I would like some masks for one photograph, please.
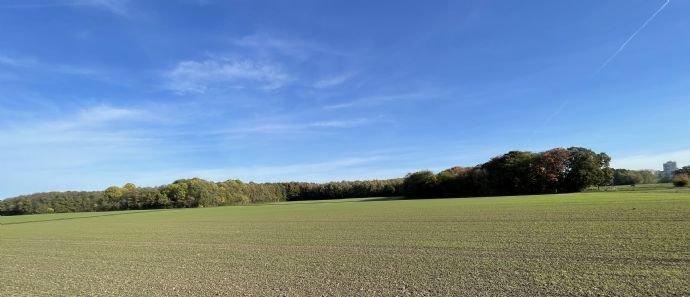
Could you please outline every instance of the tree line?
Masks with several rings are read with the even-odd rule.
[[[413,172],[399,179],[331,182],[325,183],[292,182],[278,183],[246,183],[239,180],[229,180],[221,182],[212,182],[197,178],[178,180],[170,184],[157,187],[139,187],[130,183],[123,186],[112,186],[103,191],[83,192],[49,192],[20,196],[0,201],[0,215],[13,215],[51,213],[172,208],[190,208],[286,201],[367,197],[406,196],[411,198],[460,197],[559,193],[576,192],[594,186],[634,184],[656,182],[653,172],[609,168],[610,157],[604,153],[596,153],[588,148],[572,147],[568,148],[557,148],[541,152],[512,151],[473,167],[453,167],[435,174],[430,171]],[[686,167],[677,174],[686,174],[683,170],[690,172],[690,168]]]
[[[302,200],[387,196],[401,196],[402,179],[355,181],[346,181],[323,183],[289,182],[285,183],[245,183],[239,180],[229,180],[221,182],[212,182],[197,178],[178,180],[170,184],[158,187],[138,187],[130,182],[122,187],[112,186],[103,191],[81,192],[50,192],[19,196],[0,201],[0,215],[11,215],[101,211],[204,207]]]
[[[659,179],[657,175],[654,171],[648,170],[636,170],[618,169],[614,169],[612,185],[627,185],[646,184],[650,184],[657,183]]]
[[[614,175],[614,169],[609,167],[610,157],[604,153],[596,153],[588,148],[572,147],[567,149],[557,148],[542,152],[512,151],[475,167],[454,167],[435,174],[430,171],[421,171],[409,174],[405,178],[403,184],[403,191],[407,197],[427,198],[432,197],[463,197],[538,194],[577,192],[592,186],[611,185]]]

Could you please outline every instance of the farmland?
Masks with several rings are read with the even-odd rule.
[[[245,206],[188,209],[34,215],[0,218],[0,296],[128,295],[143,296],[293,296],[316,295],[383,296],[463,296],[574,295],[675,296],[690,295],[690,191],[649,190],[510,197],[402,200],[388,199],[354,199],[279,203]]]

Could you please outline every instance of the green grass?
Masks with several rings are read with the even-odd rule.
[[[670,183],[658,183],[654,184],[640,184],[633,186],[629,185],[607,186],[598,187],[594,187],[587,189],[587,191],[606,192],[635,191],[636,192],[658,192],[681,193],[685,193],[690,195],[690,187],[674,187],[674,185]]]
[[[318,296],[323,295],[368,296],[526,296],[530,295],[611,296],[689,296],[690,291],[690,195],[686,192],[672,193],[623,191],[539,196],[451,199],[371,201],[362,199],[177,210],[40,215],[19,217],[0,217],[0,296],[215,296]]]

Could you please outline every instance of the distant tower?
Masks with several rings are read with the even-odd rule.
[[[674,161],[669,161],[663,164],[663,176],[667,179],[671,179],[673,176],[673,172],[677,170],[677,163]]]

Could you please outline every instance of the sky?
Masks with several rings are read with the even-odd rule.
[[[97,190],[130,182],[143,186],[163,185],[180,178],[198,177],[216,181],[237,178],[246,181],[327,181],[401,177],[412,171],[476,165],[511,150],[541,151],[556,147],[582,146],[611,155],[614,168],[661,169],[663,161],[674,160],[681,166],[690,165],[690,0],[484,1],[331,1],[167,0],[163,1],[89,0],[0,0],[0,197],[54,190]]]

